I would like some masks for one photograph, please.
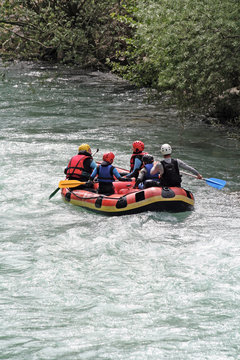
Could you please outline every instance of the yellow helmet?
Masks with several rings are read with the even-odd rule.
[[[86,151],[90,153],[91,153],[91,149],[89,145],[85,143],[83,144],[81,144],[78,149],[79,153],[81,151]]]

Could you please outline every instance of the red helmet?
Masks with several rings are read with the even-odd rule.
[[[134,150],[135,151],[142,152],[144,149],[144,143],[141,141],[134,141],[132,145],[132,146]]]
[[[108,163],[112,163],[115,157],[115,155],[111,152],[107,153],[106,152],[103,156],[103,161],[110,162]]]

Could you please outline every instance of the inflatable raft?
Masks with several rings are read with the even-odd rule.
[[[94,183],[94,189],[86,189],[88,190],[69,188],[63,188],[61,192],[62,197],[65,202],[88,209],[95,212],[113,216],[118,215],[134,214],[149,211],[157,211],[180,212],[193,210],[194,204],[194,198],[191,192],[182,188],[176,187],[167,188],[155,187],[151,187],[143,190],[137,189],[133,189],[134,182],[126,182],[114,181],[115,194],[108,196],[97,193],[98,183]]]

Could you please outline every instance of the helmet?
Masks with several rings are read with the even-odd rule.
[[[81,144],[78,149],[79,153],[81,151],[86,151],[90,153],[91,153],[91,149],[89,145],[85,143],[83,144]]]
[[[144,143],[141,141],[137,141],[139,140],[135,141],[132,143],[132,148],[133,146],[134,151],[138,151],[140,152],[144,150]]]
[[[154,159],[152,155],[148,154],[145,154],[142,159],[142,160],[145,164],[149,164],[153,163]]]
[[[170,145],[168,144],[163,144],[161,147],[161,153],[164,155],[168,155],[172,153],[172,149]]]
[[[103,156],[103,160],[107,162],[112,163],[115,157],[115,155],[111,152],[107,153],[106,152]]]

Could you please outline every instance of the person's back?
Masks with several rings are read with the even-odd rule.
[[[128,181],[128,179],[122,178],[115,167],[112,164],[115,157],[115,155],[111,152],[110,152],[103,155],[103,162],[95,168],[93,172],[90,177],[90,179],[92,182],[96,175],[98,175],[98,182],[99,184],[98,193],[108,195],[110,195],[114,193],[114,189],[113,182],[115,181],[114,176],[119,180],[122,181]]]
[[[161,161],[164,171],[160,179],[160,185],[163,187],[180,187],[181,185],[181,176],[179,172],[178,161],[170,157],[169,158],[165,158],[165,159]]]
[[[113,172],[115,168],[111,165],[113,161],[112,159],[112,162],[109,155],[108,160],[109,161],[105,160],[97,167],[97,171],[98,177],[99,187],[98,192],[102,194],[106,194],[109,195],[114,193],[114,188],[112,182],[113,184],[114,179]]]
[[[68,180],[76,180],[86,182],[84,181],[88,181],[93,170],[96,166],[96,164],[92,157],[91,149],[89,145],[87,144],[83,144],[79,146],[78,150],[78,154],[72,157],[64,171]]]
[[[143,157],[143,167],[140,171],[134,187],[135,188],[137,187],[141,189],[155,186],[159,186],[159,177],[158,173],[154,174],[151,174],[151,170],[153,167],[153,163],[154,159],[152,155],[148,154],[145,154]]]
[[[202,179],[202,177],[198,172],[198,171],[181,160],[177,159],[173,159],[171,156],[172,152],[172,147],[168,144],[163,144],[161,147],[161,152],[163,155],[164,159],[161,161],[155,164],[151,170],[151,174],[155,174],[158,172],[160,175],[160,185],[164,187],[180,187],[181,185],[181,177],[179,169],[182,168],[191,172],[199,179]]]
[[[138,140],[133,142],[132,147],[133,152],[130,159],[130,173],[126,174],[125,175],[129,178],[133,177],[137,178],[140,170],[143,166],[143,162],[142,159],[145,154],[148,154],[145,152],[143,152],[144,148],[144,143],[141,141]]]
[[[149,179],[159,180],[159,178],[158,174],[154,174],[154,175],[151,174],[151,170],[153,167],[153,161],[150,163],[145,163],[144,166],[146,170],[145,180],[151,180]]]

